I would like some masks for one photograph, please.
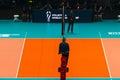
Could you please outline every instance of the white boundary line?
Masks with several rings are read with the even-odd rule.
[[[20,34],[0,34],[0,38],[8,38],[12,36],[20,36]]]
[[[103,42],[100,31],[99,33],[100,38],[102,45],[102,49],[103,47],[104,54],[106,61],[106,63],[107,65],[110,78],[113,78],[112,77],[110,69],[107,58],[106,53]],[[111,80],[112,80],[113,79],[111,79]]]
[[[26,39],[27,35],[27,31],[25,34],[25,36],[22,47],[20,57],[17,70],[16,75],[16,79],[18,76],[18,74],[19,70],[22,57],[23,52]]]

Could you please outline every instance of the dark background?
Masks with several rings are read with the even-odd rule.
[[[0,0],[0,19],[11,19],[13,18],[13,14],[20,14],[21,16],[22,9],[24,6],[28,6],[30,4],[29,1],[30,0]],[[120,14],[120,4],[119,2],[120,0],[110,0],[110,4],[112,8],[112,11],[110,8],[108,5],[109,5],[109,0],[64,0],[65,2],[68,1],[69,1],[71,6],[77,5],[76,4],[78,1],[80,4],[81,5],[86,1],[88,2],[88,5],[92,5],[94,2],[98,2],[99,4],[104,6],[105,7],[106,7],[104,10],[103,18],[106,19],[116,19],[118,14]],[[57,9],[57,6],[60,5],[60,4],[63,0],[32,0],[32,3],[33,9],[37,7],[36,6],[40,5],[40,3],[42,7],[43,6],[48,2],[50,3],[53,8],[53,9]]]

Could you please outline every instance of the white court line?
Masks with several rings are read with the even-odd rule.
[[[106,53],[103,42],[100,31],[99,34],[101,40],[102,46],[104,52],[105,60],[106,58],[106,63],[107,65],[110,78],[113,78],[112,77],[110,69],[108,62]],[[111,80],[112,80],[113,79],[111,79]]]
[[[27,31],[25,34],[25,37],[23,43],[21,52],[19,61],[17,70],[16,74],[16,78],[17,78],[19,70],[22,57],[23,52],[26,39],[27,35]]]
[[[0,37],[5,37],[16,36],[20,36],[20,34],[0,34]]]

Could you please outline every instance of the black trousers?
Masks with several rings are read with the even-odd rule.
[[[68,32],[70,32],[70,27],[71,29],[72,34],[73,32],[73,27],[74,23],[73,22],[69,22],[68,27],[67,33]]]
[[[30,23],[32,20],[32,10],[29,10],[28,8],[27,15],[27,19]]]

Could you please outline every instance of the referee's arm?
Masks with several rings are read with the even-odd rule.
[[[59,50],[58,54],[62,53],[61,52],[61,43],[59,46]]]

